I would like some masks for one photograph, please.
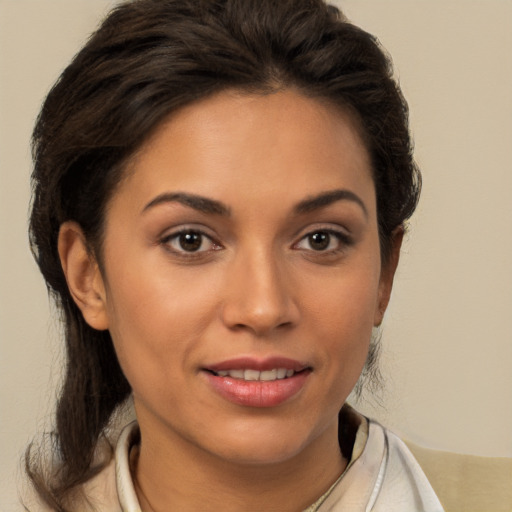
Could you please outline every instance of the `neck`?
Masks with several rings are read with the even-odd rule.
[[[227,461],[204,451],[196,446],[189,446],[181,439],[172,439],[146,440],[142,430],[140,450],[135,453],[132,469],[139,501],[144,512],[156,512],[174,510],[185,512],[203,510],[206,502],[212,510],[258,512],[271,509],[294,512],[305,509],[325,493],[345,469],[347,462],[341,454],[338,443],[337,424],[331,426],[305,449],[289,460],[270,464],[246,464]]]

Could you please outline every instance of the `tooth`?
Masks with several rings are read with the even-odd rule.
[[[295,374],[294,370],[283,368],[278,368],[276,369],[268,370],[260,372],[260,371],[252,369],[242,370],[244,369],[222,370],[214,372],[219,376],[224,377],[228,376],[237,379],[243,379],[249,381],[254,381],[258,380],[265,381],[272,381],[278,379],[282,379],[291,377]]]
[[[243,375],[244,380],[250,381],[254,381],[259,380],[260,376],[260,371],[248,369],[244,371],[244,377]]]
[[[267,371],[263,371],[260,373],[259,380],[264,381],[271,381],[276,379],[277,375],[277,369]]]

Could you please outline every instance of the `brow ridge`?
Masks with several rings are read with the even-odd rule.
[[[351,191],[346,189],[337,189],[335,190],[327,191],[305,199],[297,204],[294,209],[295,213],[300,214],[309,213],[316,210],[324,208],[338,201],[350,201],[355,203],[361,207],[366,217],[368,217],[368,211],[364,202],[358,195]]]
[[[207,214],[213,214],[225,216],[230,216],[230,209],[220,201],[215,200],[199,195],[181,192],[173,192],[171,193],[163,193],[159,195],[152,200],[144,207],[143,212],[144,212],[158,205],[176,202],[192,208],[200,212]]]

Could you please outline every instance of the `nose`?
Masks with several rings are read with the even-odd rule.
[[[291,294],[292,285],[291,280],[283,265],[269,252],[261,250],[248,255],[241,253],[229,267],[225,293],[225,298],[222,310],[222,320],[229,329],[246,330],[259,337],[271,335],[274,331],[292,327],[299,321],[299,309]]]

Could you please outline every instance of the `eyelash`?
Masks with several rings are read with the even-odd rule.
[[[209,235],[200,229],[192,228],[186,228],[162,237],[159,243],[168,251],[181,258],[190,260],[200,258],[219,250],[223,249],[223,246],[217,242]],[[306,249],[307,252],[317,256],[323,257],[336,255],[344,251],[353,244],[352,238],[345,233],[331,228],[318,228],[307,233],[303,236],[292,247],[300,250],[299,245],[305,241],[310,240],[315,235],[321,234],[333,237],[337,240],[338,246],[332,249],[324,250],[315,250],[314,248]],[[200,246],[195,250],[188,251],[182,248],[173,247],[172,242],[180,243],[180,237],[187,235],[199,235],[200,239]],[[213,247],[206,250],[200,250],[206,239]],[[333,241],[329,239],[328,245]]]

